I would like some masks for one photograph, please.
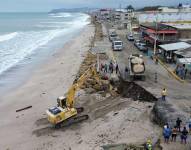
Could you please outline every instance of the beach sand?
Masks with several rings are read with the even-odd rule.
[[[0,145],[1,150],[7,149],[12,150],[24,150],[45,149],[47,148],[43,147],[44,143],[51,144],[52,139],[48,136],[40,137],[40,138],[33,134],[33,130],[38,129],[38,123],[42,118],[46,121],[46,116],[45,112],[47,108],[51,107],[56,105],[56,101],[57,97],[65,94],[68,89],[72,84],[79,69],[81,63],[90,47],[91,41],[94,35],[94,25],[88,25],[79,35],[71,40],[65,44],[63,48],[59,50],[46,62],[38,66],[36,70],[32,71],[31,77],[22,85],[14,90],[5,95],[1,96],[0,111],[0,138],[1,136]],[[20,112],[16,112],[17,109],[23,108],[31,105],[32,108]],[[43,123],[43,121],[40,122]]]
[[[159,129],[150,120],[150,116],[153,104],[145,102],[134,101],[128,98],[123,98],[119,96],[115,97],[110,96],[102,97],[100,93],[89,94],[83,90],[78,91],[79,96],[76,100],[76,105],[80,105],[84,107],[84,113],[89,115],[89,119],[83,122],[59,129],[55,129],[48,123],[45,111],[50,107],[55,106],[57,97],[64,95],[74,80],[77,74],[81,64],[89,49],[94,35],[94,29],[96,32],[94,41],[100,41],[102,36],[100,28],[102,26],[96,25],[96,31],[93,25],[88,25],[81,34],[66,44],[63,49],[60,50],[55,53],[50,60],[40,66],[32,73],[30,78],[20,87],[1,98],[0,111],[1,109],[0,118],[0,149],[7,150],[102,150],[101,146],[109,144],[114,144],[123,143],[140,145],[144,143],[148,138],[155,139],[159,136]],[[18,112],[15,110],[32,105],[32,108]]]

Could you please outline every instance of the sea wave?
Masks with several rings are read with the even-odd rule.
[[[64,18],[71,17],[73,15],[70,13],[58,13],[54,14],[50,14],[51,17],[58,18]]]
[[[11,39],[18,35],[18,33],[17,32],[13,32],[13,33],[6,34],[4,35],[0,35],[0,42],[6,41]]]
[[[68,26],[64,26],[58,21],[60,23],[56,24],[51,24],[54,26],[51,26],[52,28],[46,28],[42,30],[41,29],[41,28],[35,31],[19,31],[4,35],[0,35],[0,43],[1,41],[0,48],[0,74],[14,66],[25,58],[33,54],[33,53],[37,53],[39,48],[43,47],[52,40],[57,37],[61,36],[65,36],[66,40],[67,39],[67,35],[75,33],[77,31],[84,26],[90,22],[88,20],[89,16],[87,15],[80,14],[80,15],[75,16],[75,18],[64,22],[62,23],[71,24]],[[49,26],[50,27],[50,24],[41,24],[42,22],[43,21],[39,22],[39,26],[42,25],[45,27]]]
[[[27,56],[33,53],[34,50],[46,44],[51,40],[67,31],[65,30],[48,30],[50,31],[33,32],[35,31],[25,32],[21,32],[16,35],[18,36],[14,38],[14,39],[6,41],[0,45],[0,73],[4,72],[6,70],[11,67],[12,67]]]

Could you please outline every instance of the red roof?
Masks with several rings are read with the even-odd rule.
[[[170,34],[177,34],[179,32],[175,30],[158,30],[157,33],[161,33]],[[149,33],[156,33],[156,31],[152,29],[147,29],[146,32]]]

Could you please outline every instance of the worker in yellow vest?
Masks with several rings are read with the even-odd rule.
[[[166,100],[167,92],[166,88],[163,88],[162,93],[161,91],[162,99],[164,102]]]
[[[147,140],[146,146],[146,150],[152,150],[152,144],[151,140]]]

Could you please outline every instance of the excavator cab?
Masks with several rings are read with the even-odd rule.
[[[59,107],[66,108],[67,107],[66,102],[67,99],[65,98],[67,97],[61,96],[57,98],[57,106]]]

